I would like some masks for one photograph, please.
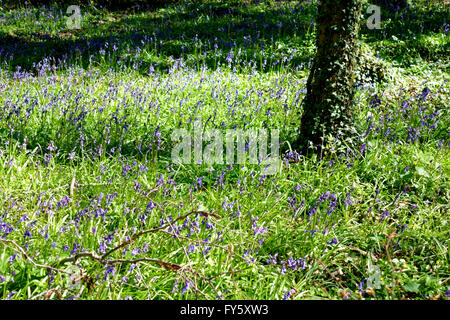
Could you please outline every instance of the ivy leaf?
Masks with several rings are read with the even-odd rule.
[[[427,171],[422,167],[418,166],[419,167],[416,167],[417,174],[421,176],[428,177],[429,177],[429,175]]]
[[[421,284],[415,281],[410,280],[404,285],[404,289],[409,292],[418,293],[420,285]]]

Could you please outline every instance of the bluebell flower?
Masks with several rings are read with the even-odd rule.
[[[185,285],[182,289],[182,292],[180,293],[185,294],[189,288],[189,282],[187,281],[185,281]]]
[[[278,253],[274,254],[273,257],[270,253],[269,255],[270,259],[267,260],[267,264],[271,264],[276,265],[277,263],[277,259]]]
[[[17,254],[15,253],[11,255],[8,260],[10,262],[8,263],[13,263],[17,256]]]
[[[390,215],[389,214],[388,210],[385,210],[382,215],[380,221],[381,222],[386,218]]]
[[[110,277],[114,277],[116,270],[114,266],[110,265],[108,266],[107,266],[105,275],[104,280],[108,280],[109,278]]]
[[[289,291],[286,291],[285,296],[284,294],[283,300],[286,300],[290,298],[291,296],[291,290],[287,290]]]

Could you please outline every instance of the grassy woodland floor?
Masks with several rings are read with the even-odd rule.
[[[225,3],[210,0],[196,5],[189,3],[148,10],[109,11],[99,7],[80,7],[83,17],[80,30],[67,30],[64,5],[37,7],[0,5],[0,291],[1,299],[429,299],[448,299],[450,294],[449,251],[449,210],[450,133],[448,4],[443,2],[415,1],[408,9],[382,11],[383,30],[369,30],[362,25],[361,43],[364,59],[359,73],[355,112],[362,140],[360,149],[337,155],[329,148],[323,158],[300,155],[290,148],[297,137],[306,80],[314,50],[316,1]],[[175,165],[171,160],[171,132],[176,128],[192,129],[194,121],[202,119],[204,128],[255,128],[280,129],[281,163],[277,175],[263,175],[259,165]]]

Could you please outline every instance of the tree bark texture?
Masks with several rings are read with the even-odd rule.
[[[317,51],[307,82],[307,92],[304,103],[300,129],[300,144],[306,150],[313,147],[317,153],[328,142],[330,137],[336,142],[336,138],[345,145],[351,145],[357,132],[353,125],[352,116],[355,89],[354,84],[359,25],[362,5],[361,0],[321,0],[318,10],[316,43]]]

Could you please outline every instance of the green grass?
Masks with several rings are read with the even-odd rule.
[[[370,79],[358,87],[354,113],[365,148],[338,155],[329,147],[323,157],[305,156],[283,159],[297,137],[309,61],[314,53],[314,4],[278,3],[267,1],[256,4],[232,6],[211,1],[201,5],[173,5],[153,11],[125,12],[89,8],[80,30],[66,30],[62,16],[52,21],[41,13],[64,11],[64,7],[39,8],[25,7],[2,10],[0,32],[1,53],[0,88],[0,292],[1,299],[219,299],[446,299],[450,290],[448,241],[449,177],[450,168],[448,38],[441,25],[446,8],[438,5],[429,18],[429,8],[419,3],[414,8],[425,25],[423,35],[410,36],[390,12],[386,28],[377,33],[363,31],[361,37],[368,51],[379,56],[388,67],[383,81],[377,83]],[[194,121],[202,119],[204,129],[259,128],[280,129],[282,160],[277,174],[264,176],[259,165],[177,165],[171,162],[171,134],[176,127],[192,130]],[[91,257],[80,257],[76,263],[59,263],[81,250],[101,255],[142,231],[159,227],[164,219],[166,228],[141,235],[106,257],[116,261],[113,269]],[[83,280],[72,282],[64,270],[76,275],[83,268]],[[49,273],[47,265],[61,270]],[[154,32],[158,41],[149,41]],[[233,52],[232,62],[226,59]],[[276,255],[276,264],[269,262]]]

